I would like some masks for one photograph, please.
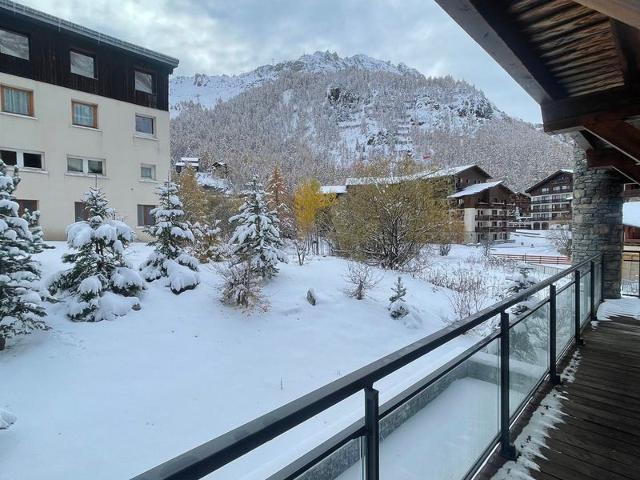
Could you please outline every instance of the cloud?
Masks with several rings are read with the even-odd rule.
[[[534,122],[540,122],[540,108],[476,43],[433,2],[421,0],[172,0],[35,0],[22,0],[25,4],[88,27],[178,58],[181,64],[175,73],[187,75],[198,72],[213,74],[238,74],[264,64],[294,59],[303,54],[321,50],[335,51],[342,56],[362,53],[396,63],[402,62],[428,75],[450,75],[467,81],[482,89],[499,108],[512,115]]]

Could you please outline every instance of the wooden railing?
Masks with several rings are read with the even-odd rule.
[[[520,255],[514,254],[492,254],[492,256],[507,260],[521,261],[527,263],[539,264],[560,265],[571,265],[571,258],[564,256],[556,256],[534,255],[524,254]]]

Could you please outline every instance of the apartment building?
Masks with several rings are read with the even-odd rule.
[[[41,210],[41,222],[48,239],[63,239],[66,225],[86,217],[83,201],[84,193],[93,185],[102,188],[121,218],[140,232],[151,220],[150,211],[156,204],[155,187],[168,176],[170,165],[169,141],[168,80],[178,60],[114,38],[7,0],[0,0],[0,157],[7,165],[19,167],[22,180],[16,192],[20,207]]]
[[[572,213],[573,183],[573,171],[569,169],[562,169],[555,172],[537,183],[525,191],[531,196],[531,216],[527,222],[531,230],[546,230],[556,225],[565,225],[571,223]]]

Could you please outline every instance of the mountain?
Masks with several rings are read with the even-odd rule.
[[[522,190],[555,169],[572,165],[571,143],[562,138],[546,136],[537,126],[510,117],[496,108],[482,92],[466,82],[447,77],[428,78],[406,65],[395,65],[363,55],[343,58],[331,52],[316,52],[293,61],[263,66],[242,75],[177,77],[171,79],[170,96],[172,115],[172,153],[173,157],[196,156],[226,162],[236,183],[245,180],[256,173],[265,178],[275,162],[281,163],[293,182],[313,175],[325,183],[339,183],[354,172],[354,167],[379,158],[401,158],[409,155],[425,165],[452,166],[477,162],[497,179],[502,179],[515,189]]]

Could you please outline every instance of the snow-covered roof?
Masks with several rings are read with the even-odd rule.
[[[541,185],[549,181],[558,175],[562,173],[568,173],[572,175],[574,174],[573,169],[569,169],[565,168],[564,169],[560,169],[551,174],[544,178],[525,190],[527,193],[532,191]]]
[[[201,187],[206,188],[214,189],[219,191],[223,193],[233,193],[233,188],[231,182],[227,179],[215,176],[210,173],[206,172],[199,172],[196,176],[197,182]]]
[[[187,166],[185,165],[194,166],[198,166],[199,164],[199,158],[195,157],[181,157],[181,159],[175,162],[176,167],[177,166]]]
[[[640,201],[633,202],[625,202],[623,205],[623,224],[627,226],[637,227],[640,228]]]
[[[448,196],[448,198],[459,198],[476,194],[488,189],[495,187],[502,184],[502,181],[497,181],[495,182],[490,182],[474,184],[467,187],[460,191]]]
[[[372,177],[348,178],[345,182],[347,186],[359,185],[382,184],[395,184],[409,181],[433,178],[438,178],[456,175],[473,167],[481,168],[474,164],[464,165],[465,166],[450,167],[425,171],[410,175],[382,177]]]
[[[321,185],[320,190],[322,194],[343,194],[347,192],[346,186],[344,185],[329,185],[327,186],[322,186]]]

